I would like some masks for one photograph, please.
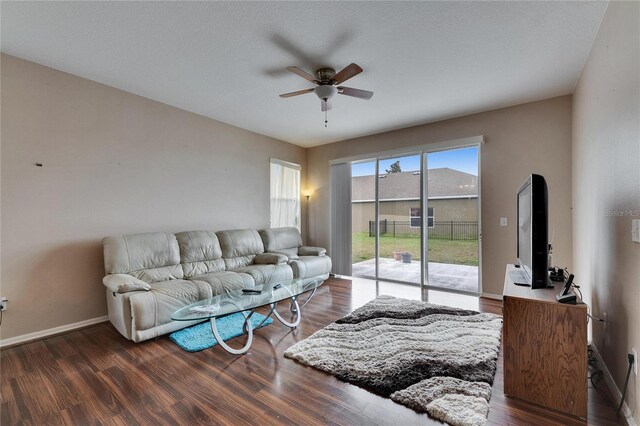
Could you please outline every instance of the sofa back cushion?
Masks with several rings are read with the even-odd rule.
[[[264,247],[261,238],[256,230],[246,229],[241,230],[236,230],[220,231],[216,233],[218,237],[222,251],[222,257],[225,263],[226,270],[234,270],[252,264],[256,255],[264,252]]]
[[[282,227],[278,228],[264,229],[259,231],[264,247],[267,252],[278,252],[286,254],[291,258],[297,257],[298,253],[298,248],[303,245],[301,235],[298,229],[294,227]]]
[[[171,233],[157,232],[155,233],[146,233],[114,236],[103,239],[105,270],[107,274],[128,274],[148,283],[163,281],[171,279],[183,279],[183,270],[180,264],[180,256],[178,243],[175,236]]]
[[[176,235],[180,250],[180,261],[186,278],[213,272],[225,271],[225,265],[222,256],[222,252],[218,238],[214,232],[210,231],[190,231],[178,233]]]

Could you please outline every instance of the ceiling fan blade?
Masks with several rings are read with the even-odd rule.
[[[355,63],[351,63],[346,67],[335,75],[333,79],[335,83],[333,84],[339,84],[349,79],[362,72],[363,72],[363,69]]]
[[[287,67],[287,71],[288,70],[311,82],[313,82],[317,84],[319,83],[318,81],[314,76],[299,68],[294,66],[290,66],[292,67]]]
[[[365,90],[357,89],[343,86],[337,87],[339,94],[350,96],[362,99],[369,100],[373,96],[373,92]]]
[[[321,100],[321,111],[323,112],[328,111],[332,109],[332,105],[330,101],[327,101]]]
[[[281,96],[279,97],[286,98],[296,96],[312,92],[315,90],[312,88],[308,89],[306,89],[288,93],[278,95]]]

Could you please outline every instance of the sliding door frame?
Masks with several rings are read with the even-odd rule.
[[[375,277],[363,275],[359,277],[373,279],[380,281],[412,285],[416,283],[379,277],[379,196],[378,192],[379,186],[379,162],[386,159],[404,156],[420,155],[420,189],[421,223],[420,238],[421,260],[421,282],[419,283],[423,297],[426,301],[426,292],[430,289],[462,294],[478,296],[482,294],[482,248],[481,207],[481,147],[486,142],[483,135],[433,143],[419,146],[407,147],[367,154],[342,158],[329,161],[330,165],[342,163],[355,163],[369,161],[375,161],[375,176],[374,185],[375,197],[374,201],[375,231]],[[478,146],[478,215],[478,292],[469,292],[428,285],[428,234],[425,230],[428,224],[428,217],[423,214],[427,212],[428,196],[428,186],[425,182],[427,178],[428,168],[428,162],[427,157],[429,153],[470,147]]]
[[[420,282],[422,300],[428,300],[428,289],[430,288],[428,284],[428,273],[429,269],[428,265],[429,261],[428,252],[428,186],[425,182],[428,178],[428,158],[427,151],[422,150],[420,159],[421,169],[421,177],[420,181],[421,191],[421,197],[420,202],[422,227],[421,242],[421,247],[422,251],[421,256],[422,261],[421,274],[421,284]],[[426,227],[427,232],[424,231]]]
[[[375,248],[374,252],[375,258],[375,279],[379,280],[380,273],[379,268],[380,251],[379,230],[379,166],[380,158],[375,158],[375,168],[374,191],[374,210],[375,224],[374,228],[375,234],[375,241],[374,239]]]

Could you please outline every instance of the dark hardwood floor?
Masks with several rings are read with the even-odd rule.
[[[303,311],[303,319],[298,329],[291,331],[277,322],[256,332],[252,349],[245,356],[234,356],[217,347],[196,353],[186,353],[166,337],[137,344],[125,339],[108,323],[98,325],[0,351],[0,421],[1,425],[24,424],[42,425],[47,424],[292,424],[330,424],[353,425],[361,424],[408,425],[443,424],[403,406],[283,357],[285,349],[372,299],[378,293],[419,299],[419,290],[413,287],[362,280],[329,279]],[[489,425],[524,425],[585,424],[587,423],[507,398],[503,395],[502,356],[500,359],[490,404]],[[428,301],[501,314],[501,301],[431,292]],[[589,424],[618,424],[614,409],[604,393],[589,389]]]

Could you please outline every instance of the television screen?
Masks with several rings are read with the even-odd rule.
[[[531,223],[531,185],[527,185],[518,195],[518,204],[517,208],[518,212],[518,247],[517,256],[522,267],[528,278],[529,284],[532,276],[532,255],[531,234],[532,230]]]
[[[522,278],[513,277],[515,283],[530,284],[532,288],[546,288],[549,284],[548,269],[548,191],[544,176],[533,174],[526,179],[517,192],[517,215],[518,219],[517,242],[517,257],[520,265]]]

